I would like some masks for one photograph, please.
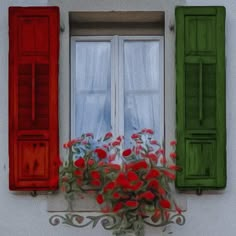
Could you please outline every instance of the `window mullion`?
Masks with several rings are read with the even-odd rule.
[[[71,37],[71,80],[70,89],[71,95],[70,100],[71,98],[70,104],[71,102],[70,111],[70,138],[74,138],[75,136],[75,102],[76,94],[75,90],[76,72],[76,41],[75,37]]]
[[[161,131],[161,140],[160,140],[163,146],[165,145],[165,88],[164,71],[164,62],[163,64],[164,56],[164,44],[162,36],[159,40],[160,47],[159,58],[159,69],[160,87],[160,91],[159,89],[160,96],[159,96],[161,101],[161,105],[160,114],[161,114],[160,119],[160,124],[159,124],[161,128],[160,133]]]
[[[118,109],[119,99],[118,95],[119,91],[119,60],[118,56],[119,52],[118,40],[118,36],[114,36],[112,40],[112,49],[113,47],[112,54],[112,89],[111,93],[112,101],[112,109],[111,107],[112,116],[111,114],[112,120],[112,128],[115,135],[116,136],[120,134],[119,129],[119,107]]]
[[[122,37],[119,37],[118,40],[118,49],[119,47],[118,54],[118,75],[119,79],[118,79],[117,98],[117,107],[118,111],[117,115],[118,121],[119,133],[122,135],[124,135],[124,65],[124,49],[123,51],[124,43]]]
[[[115,37],[113,37],[111,41],[112,50],[111,51],[111,125],[112,131],[115,135],[116,133],[115,116],[115,100],[116,102],[115,95],[115,89],[116,75],[115,60],[116,54],[115,41]]]
[[[112,53],[112,92],[111,90],[112,96],[111,94],[112,100],[112,110],[111,108],[112,116],[112,125],[113,131],[116,136],[119,135],[124,135],[124,96],[123,67],[123,40],[122,38],[118,36],[114,36],[112,40],[112,48],[113,46]]]

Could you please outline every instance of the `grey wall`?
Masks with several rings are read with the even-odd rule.
[[[80,230],[62,225],[53,228],[48,222],[50,215],[47,211],[48,198],[46,194],[33,198],[28,194],[18,194],[9,192],[8,187],[8,7],[15,5],[56,5],[60,6],[61,14],[61,22],[65,27],[65,31],[61,33],[60,66],[60,140],[61,146],[69,137],[69,38],[68,15],[68,11],[161,11],[165,11],[165,19],[166,23],[165,34],[165,77],[166,93],[165,102],[166,110],[165,115],[167,119],[166,134],[167,141],[175,137],[175,63],[174,59],[175,53],[175,40],[174,33],[169,30],[168,26],[174,23],[174,9],[175,5],[197,5],[224,5],[227,11],[226,30],[227,78],[227,143],[228,183],[225,191],[206,193],[199,197],[194,194],[181,194],[179,196],[187,201],[188,210],[186,214],[186,222],[185,226],[181,227],[174,225],[168,228],[167,233],[173,231],[173,235],[178,236],[235,236],[236,226],[234,218],[236,211],[236,159],[234,158],[236,151],[236,127],[235,123],[236,117],[236,94],[234,90],[236,87],[236,68],[235,64],[236,60],[235,46],[236,38],[236,0],[188,0],[184,1],[164,0],[69,0],[65,1],[59,0],[1,0],[0,7],[0,107],[1,110],[0,115],[0,236],[37,236],[88,235],[111,235],[111,232],[103,231],[100,226],[93,230],[89,228]],[[162,235],[156,229],[146,228],[146,236]]]

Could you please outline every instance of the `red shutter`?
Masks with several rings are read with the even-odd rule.
[[[9,186],[11,190],[49,190],[57,188],[57,181],[54,181],[58,175],[57,167],[54,161],[58,155],[58,71],[59,37],[59,9],[56,7],[10,7],[9,10],[9,109],[9,151],[10,175]]]

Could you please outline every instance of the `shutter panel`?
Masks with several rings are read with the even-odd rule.
[[[177,100],[177,164],[183,167],[183,171],[177,174],[176,187],[183,189],[207,189],[224,188],[226,184],[226,123],[225,118],[226,114],[225,109],[225,7],[176,7],[176,58]]]
[[[9,109],[9,152],[10,174],[9,186],[11,190],[49,190],[57,188],[57,184],[54,180],[58,177],[58,169],[54,162],[58,155],[58,73],[59,39],[59,9],[56,7],[10,7],[9,10]]]

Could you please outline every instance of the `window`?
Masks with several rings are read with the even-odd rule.
[[[71,40],[71,137],[78,136],[85,132],[93,132],[97,138],[111,129],[115,135],[122,134],[128,137],[133,133],[145,127],[153,128],[157,134],[158,139],[162,141],[164,134],[164,91],[163,68],[163,37],[159,36],[115,36],[111,37],[99,36],[73,36]]]

